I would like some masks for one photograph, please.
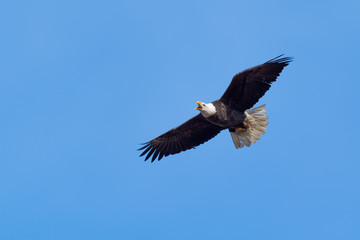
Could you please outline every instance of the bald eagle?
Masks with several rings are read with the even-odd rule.
[[[143,150],[140,157],[146,154],[145,161],[152,157],[152,163],[157,157],[159,161],[164,157],[182,152],[195,147],[206,142],[214,137],[223,130],[228,129],[236,148],[248,147],[253,143],[260,139],[260,136],[264,134],[268,124],[267,119],[265,105],[254,108],[252,108],[265,93],[287,65],[292,61],[292,57],[282,57],[281,55],[260,65],[250,68],[235,75],[230,84],[221,98],[210,103],[205,103],[197,101],[198,106],[195,109],[200,111],[200,113],[179,126],[167,132],[144,144],[139,150]]]

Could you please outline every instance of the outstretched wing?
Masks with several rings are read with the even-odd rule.
[[[272,82],[274,82],[286,65],[287,66],[293,59],[289,57],[279,58],[283,55],[281,55],[273,59],[272,59],[265,63],[246,70],[235,75],[232,80],[229,86],[223,95],[220,99],[222,102],[239,110],[244,111],[251,108],[265,93],[270,87]]]
[[[200,114],[199,114],[181,125],[173,129],[146,143],[138,150],[144,150],[140,156],[147,154],[145,161],[152,156],[152,163],[158,156],[158,160],[169,155],[176,154],[183,151],[193,148],[209,140],[217,135],[217,134],[224,129],[209,122]]]

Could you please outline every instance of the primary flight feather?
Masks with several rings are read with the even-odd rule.
[[[236,148],[241,148],[244,146],[249,146],[259,140],[261,135],[265,134],[266,126],[268,125],[265,107],[264,105],[251,109],[265,93],[270,87],[272,82],[274,82],[282,71],[293,59],[289,57],[282,57],[281,55],[260,65],[250,68],[235,75],[230,84],[221,98],[210,103],[197,102],[198,107],[194,109],[201,111],[198,115],[192,118],[181,125],[169,131],[146,143],[138,150],[143,150],[140,156],[144,156],[146,153],[145,161],[151,157],[152,162],[157,158],[159,160],[166,156],[179,153],[195,147],[209,140],[214,137],[223,130],[229,129],[233,141]]]

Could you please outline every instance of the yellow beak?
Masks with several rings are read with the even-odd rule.
[[[194,109],[196,110],[200,110],[204,107],[203,106],[202,102],[198,101],[196,102],[198,105],[198,107]]]

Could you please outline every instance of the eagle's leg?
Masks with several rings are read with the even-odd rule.
[[[249,124],[245,122],[242,123],[236,126],[229,128],[229,131],[232,132],[238,131],[243,132],[241,131],[246,131],[249,126]]]

